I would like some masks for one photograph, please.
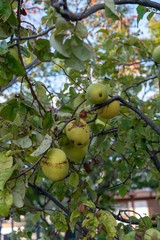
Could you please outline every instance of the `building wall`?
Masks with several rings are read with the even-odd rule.
[[[151,218],[153,214],[160,214],[160,201],[152,199],[149,199],[148,201],[149,215]]]

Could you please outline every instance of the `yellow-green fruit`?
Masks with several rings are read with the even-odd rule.
[[[153,228],[148,229],[145,233],[144,238],[144,240],[160,240],[160,232],[157,230]]]
[[[160,62],[160,45],[156,47],[153,51],[152,56],[154,61],[159,64]]]
[[[106,101],[108,97],[108,91],[106,87],[103,84],[97,83],[93,84],[91,84],[87,89],[86,93],[87,99],[91,102],[95,104],[100,104]]]
[[[114,117],[119,113],[120,107],[119,101],[114,101],[109,104],[97,110],[98,115],[102,118],[106,119],[110,119]]]
[[[76,120],[74,120],[68,123],[65,130],[68,138],[74,145],[81,148],[85,147],[88,143],[89,139],[89,127],[87,123],[82,119],[79,119],[78,123],[76,123]]]
[[[62,150],[57,148],[53,148],[48,151],[48,157],[47,162],[45,158],[41,161],[42,170],[46,176],[50,179],[54,181],[58,181],[61,180],[68,174],[69,170],[69,163],[67,159],[66,154]]]
[[[70,144],[66,145],[63,149],[66,154],[68,159],[72,162],[76,163],[80,163],[83,159],[87,152],[87,146],[83,148],[78,147],[73,144]]]

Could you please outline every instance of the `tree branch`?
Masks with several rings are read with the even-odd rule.
[[[129,172],[128,175],[124,181],[110,187],[109,186],[105,186],[105,185],[101,187],[99,187],[101,188],[97,190],[100,191],[98,190],[103,191],[106,189],[109,190],[122,186],[120,185],[124,185],[130,178],[131,180],[132,173],[136,167],[136,165],[134,165]]]
[[[38,185],[33,185],[33,184],[29,182],[28,185],[33,188],[36,192],[41,193],[41,194],[46,196],[52,201],[61,209],[68,215],[70,215],[70,210],[65,207],[54,197],[53,196],[53,195],[49,193],[40,187],[36,186]]]
[[[156,79],[158,77],[156,76],[152,76],[154,77],[150,77],[146,79],[144,79],[141,81],[128,87],[124,90],[125,92],[129,90],[131,88],[136,87],[145,82]]]
[[[36,38],[47,34],[47,33],[55,28],[55,26],[53,26],[48,29],[38,34],[36,34],[28,36],[20,37],[20,40],[26,40]],[[14,41],[18,39],[19,38],[13,38],[12,41]]]
[[[147,153],[151,156],[150,157],[154,164],[157,170],[160,172],[160,163],[157,156],[157,152],[155,151],[149,151],[149,149],[147,149]]]
[[[43,195],[48,197],[51,201],[55,203],[55,205],[59,207],[61,209],[69,216],[71,215],[71,211],[63,205],[50,193],[46,191],[42,188],[29,182],[28,185],[31,187],[37,192]],[[82,227],[80,222],[78,221],[77,220],[77,225],[81,228],[84,234],[86,235],[88,231],[85,227]]]
[[[94,13],[100,10],[104,10],[105,9],[105,5],[104,3],[95,5],[90,8],[86,10],[82,13],[73,13],[67,9],[68,10],[64,9],[63,12],[61,8],[62,4],[55,2],[57,3],[53,3],[52,5],[61,16],[68,20],[75,21],[79,21],[83,19],[88,17]],[[147,7],[156,8],[154,9],[160,10],[160,3],[154,2],[155,1],[145,0],[115,0],[115,4],[117,5],[130,4],[138,4]]]
[[[108,104],[114,101],[114,100],[118,100],[126,106],[131,109],[141,117],[160,137],[160,130],[157,125],[152,122],[145,114],[136,107],[132,105],[132,104],[125,100],[121,97],[119,96],[115,96],[111,98],[102,104],[98,105],[96,105],[90,110],[93,111],[99,109]]]

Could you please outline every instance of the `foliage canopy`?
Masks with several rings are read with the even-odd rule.
[[[24,215],[26,220],[25,230],[17,233],[17,239],[25,238],[29,240],[36,229],[40,228],[43,234],[41,239],[52,239],[51,236],[62,238],[61,232],[65,232],[65,239],[143,239],[146,230],[155,225],[158,230],[159,222],[159,214],[155,216],[156,224],[147,216],[142,218],[130,217],[125,210],[116,215],[114,211],[115,200],[114,195],[119,194],[123,199],[128,191],[144,187],[152,187],[158,192],[160,188],[160,99],[159,91],[160,87],[160,67],[152,58],[153,49],[158,45],[160,36],[158,12],[160,8],[160,4],[152,1],[136,1],[136,7],[137,17],[131,15],[132,9],[135,1],[107,0],[103,2],[97,0],[81,1],[58,1],[50,0],[42,1],[34,0],[30,1],[0,0],[0,81],[1,93],[0,114],[0,216],[7,219],[11,217],[16,221],[20,221],[20,216]],[[79,121],[79,117],[85,120],[90,128],[90,135],[87,153],[81,163],[70,162],[70,171],[66,178],[57,182],[48,179],[42,171],[40,161],[47,157],[47,153],[50,148],[63,148],[68,142],[65,130],[66,125],[73,120]],[[100,105],[94,105],[86,99],[86,89],[93,83],[101,83],[106,86],[109,94],[109,99]],[[99,117],[96,110],[116,100],[120,102],[120,113],[112,119],[106,120]],[[149,25],[150,37],[140,38],[140,32],[132,30],[134,24],[138,25],[145,14]]]

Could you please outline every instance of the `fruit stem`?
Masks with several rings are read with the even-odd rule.
[[[79,126],[80,118],[80,116],[77,116],[76,119],[76,125]]]

